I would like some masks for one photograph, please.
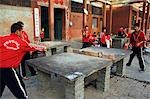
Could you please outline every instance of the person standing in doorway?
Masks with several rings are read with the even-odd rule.
[[[26,68],[25,61],[29,59],[30,59],[30,57],[32,53],[31,54],[29,50],[27,53],[26,51],[26,53],[22,59],[19,70],[20,74],[23,78],[23,79],[28,80],[28,77],[26,75]],[[28,37],[27,33],[23,30],[21,34],[21,39],[25,41],[26,43],[30,43],[29,37]],[[33,67],[29,66],[28,66],[30,73],[31,71],[31,76],[37,75],[36,74],[36,72]],[[24,28],[24,23],[21,21],[16,22],[23,28]]]
[[[42,43],[44,40],[44,29],[43,27],[40,33],[40,37]]]
[[[144,64],[142,49],[146,40],[145,33],[140,30],[139,25],[137,22],[135,25],[135,30],[131,35],[130,39],[130,43],[132,46],[132,50],[133,52],[130,56],[130,58],[127,64],[125,65],[130,66],[133,59],[135,55],[136,55],[139,61],[140,69],[139,71],[141,72],[145,71],[145,62]]]

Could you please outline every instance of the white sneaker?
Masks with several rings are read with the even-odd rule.
[[[139,69],[140,74],[141,73],[145,72],[145,69]]]

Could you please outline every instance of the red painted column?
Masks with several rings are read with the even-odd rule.
[[[146,2],[143,2],[143,10],[142,19],[141,26],[141,30],[145,29],[144,28],[145,15]]]
[[[87,19],[86,21],[87,18],[86,15],[84,12],[84,10],[83,11],[83,29],[86,24]],[[87,9],[87,5],[86,1],[88,0],[83,0],[83,9],[84,9],[88,10]]]
[[[49,0],[49,30],[50,36],[50,40],[54,40],[54,1],[53,0]]]
[[[103,6],[103,27],[106,27],[106,3],[104,3]]]
[[[109,9],[110,11],[110,18],[109,16],[110,20],[109,27],[109,31],[111,34],[112,30],[112,6],[111,4]]]
[[[149,23],[150,25],[149,20],[149,13],[150,7],[150,3],[148,3],[147,8],[146,20],[145,25],[145,34],[147,31]]]

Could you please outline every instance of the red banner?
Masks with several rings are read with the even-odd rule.
[[[41,1],[48,2],[48,0],[47,0],[36,0],[39,2],[43,2]]]
[[[58,4],[58,0],[54,0],[56,4]]]
[[[61,5],[62,5],[64,1],[63,0],[59,0]]]
[[[57,4],[59,4],[63,5],[64,1],[65,0],[55,0],[53,1]],[[37,0],[39,3],[39,1],[42,2],[43,1],[44,2],[48,2],[48,0]]]
[[[43,0],[44,2],[48,2],[48,0]]]
[[[60,3],[62,5],[64,2],[64,0],[54,0],[55,3],[58,4]]]

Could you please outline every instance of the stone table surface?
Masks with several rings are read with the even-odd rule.
[[[92,46],[93,47],[89,47],[87,48],[81,49],[81,51],[84,50],[82,51],[87,50],[93,50],[97,52],[108,53],[108,54],[121,55],[127,55],[132,52],[128,50],[126,50],[114,48],[98,47]]]
[[[61,41],[43,41],[45,42],[40,42],[39,45],[43,45],[46,46],[47,49],[55,48],[59,46],[70,46],[67,42]]]
[[[138,72],[139,65],[138,62],[137,58],[134,59],[132,65],[133,66],[127,67],[127,75],[129,78],[120,77],[118,76],[114,76],[111,78],[110,85],[110,90],[107,92],[101,92],[100,90],[96,90],[93,86],[88,86],[90,87],[85,88],[85,99],[150,99],[150,83],[143,83],[146,79],[147,80],[150,82],[150,60],[149,62],[150,57],[149,56],[145,57],[147,56],[144,57],[147,62],[146,65],[146,71],[143,73]],[[50,90],[37,90],[37,88],[36,86],[38,82],[37,80],[37,76],[30,76],[28,75],[30,79],[28,80],[24,80],[29,98],[30,99],[65,99],[64,95],[64,91],[65,92],[61,82],[58,83],[58,81],[52,81],[54,82],[49,89]],[[8,88],[6,87],[2,96],[1,99],[16,99],[12,94]],[[73,43],[76,49],[77,48],[81,48],[82,44],[82,43],[75,42],[75,44]],[[124,61],[127,63],[128,59]],[[140,82],[138,81],[139,79],[140,81]],[[141,82],[142,80],[143,82]],[[57,83],[57,87],[56,85]],[[72,42],[71,43],[72,45]]]
[[[90,51],[95,53],[99,53],[103,56],[100,57],[103,57],[105,55],[109,55],[114,56],[112,59],[114,62],[119,60],[129,55],[131,52],[130,50],[126,50],[114,48],[113,48],[99,47],[97,47],[91,46],[93,47],[90,47],[78,50],[82,52],[83,51]]]
[[[44,57],[33,59],[27,61],[27,64],[31,65],[35,67],[39,70],[49,73],[55,73],[60,75],[69,79],[73,79],[76,78],[76,75],[83,75],[87,76],[91,74],[108,66],[111,66],[112,64],[112,62],[106,59],[102,59],[97,57],[94,57],[83,55],[72,53],[60,53],[62,54],[57,54],[52,56]]]

